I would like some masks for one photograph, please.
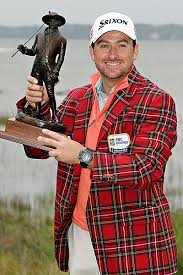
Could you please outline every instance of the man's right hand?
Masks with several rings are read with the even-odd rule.
[[[28,82],[26,94],[26,101],[34,108],[36,107],[36,103],[41,102],[41,106],[42,105],[48,101],[49,101],[48,95],[46,89],[38,84],[38,80],[35,78],[31,76],[28,76],[27,79]]]

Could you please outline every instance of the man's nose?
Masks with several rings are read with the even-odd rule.
[[[115,45],[111,45],[109,51],[109,55],[111,59],[116,59],[119,55],[118,51],[118,47]]]

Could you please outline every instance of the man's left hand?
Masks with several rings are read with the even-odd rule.
[[[49,137],[47,138],[48,137],[39,136],[38,139],[40,141],[46,146],[54,148],[54,149],[49,152],[49,156],[54,158],[58,161],[60,161],[69,164],[79,164],[80,162],[78,158],[79,154],[80,151],[86,149],[84,146],[77,142],[72,140],[68,137],[58,133],[45,129],[42,130],[42,133]]]

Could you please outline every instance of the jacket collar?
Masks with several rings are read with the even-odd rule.
[[[137,91],[137,87],[148,81],[137,71],[135,66],[133,66],[128,78],[129,86],[126,88],[117,92],[112,102],[110,107],[106,113],[106,114],[103,125],[102,125],[98,140],[98,144],[104,135],[115,121],[119,115],[119,114],[123,112],[127,106],[129,106],[133,97]],[[92,85],[91,85],[86,92],[84,96],[79,100],[78,109],[78,116],[80,116],[81,112],[83,115],[83,106],[86,105],[86,101],[87,99],[87,104],[85,114],[85,118],[82,117],[82,120],[78,119],[78,121],[76,118],[76,123],[75,128],[80,130],[82,126],[83,127],[83,121],[85,121],[84,130],[85,134],[83,135],[75,135],[76,140],[81,143],[84,144],[86,133],[93,102],[94,97],[93,96],[93,92]]]
[[[117,92],[110,107],[106,113],[106,114],[103,125],[102,125],[98,140],[98,144],[99,143],[108,130],[118,117],[120,113],[122,113],[131,103],[133,97],[136,93],[139,86],[146,83],[148,79],[146,79],[137,71],[135,66],[134,66],[129,74],[128,79],[129,86],[126,88],[122,90]]]

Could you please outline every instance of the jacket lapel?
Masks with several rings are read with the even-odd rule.
[[[145,83],[146,81],[136,69],[136,68],[133,64],[133,68],[129,74],[128,83],[129,81],[129,87],[121,91],[118,91],[109,109],[106,114],[99,136],[97,145],[99,143],[105,134],[111,126],[111,125],[115,123],[115,121],[121,112],[122,113],[131,103],[133,106],[132,100],[137,91],[139,85],[143,82]]]
[[[113,101],[109,109],[106,113],[106,115],[103,123],[101,129],[98,140],[98,144],[99,143],[112,124],[114,124],[119,115],[119,114],[123,112],[127,106],[129,106],[134,94],[135,94],[136,89],[135,85],[131,84],[130,83],[129,87],[123,90],[118,92],[115,96]]]

